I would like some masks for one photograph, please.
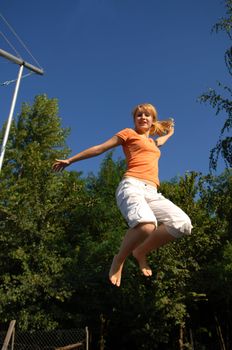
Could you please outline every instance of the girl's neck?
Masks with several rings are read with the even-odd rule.
[[[136,133],[140,135],[140,136],[145,138],[149,138],[149,134],[150,136],[149,131],[137,130],[136,128],[134,129]]]

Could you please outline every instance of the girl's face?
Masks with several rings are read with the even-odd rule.
[[[153,117],[149,111],[145,109],[138,109],[135,114],[134,119],[135,126],[135,130],[140,133],[148,133],[153,124]]]

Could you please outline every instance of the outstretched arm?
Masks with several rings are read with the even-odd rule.
[[[54,171],[60,171],[62,170],[69,165],[75,162],[89,158],[91,158],[99,155],[119,145],[121,145],[122,141],[119,137],[115,135],[104,143],[94,146],[84,150],[84,151],[78,153],[72,157],[67,159],[63,160],[56,159],[56,160],[52,167]]]
[[[174,133],[174,124],[172,124],[169,129],[166,135],[158,137],[155,141],[155,142],[158,147],[163,145]]]

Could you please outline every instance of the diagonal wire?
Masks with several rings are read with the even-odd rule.
[[[43,69],[42,68],[39,63],[32,54],[24,43],[16,32],[13,28],[4,17],[0,12],[0,16],[9,28],[11,31],[15,36],[24,48],[37,64],[39,67],[39,68]]]
[[[18,57],[22,59],[22,58],[16,49],[13,45],[7,38],[2,31],[0,31],[0,35],[2,35],[2,36],[8,44],[13,50],[16,54]]]
[[[8,80],[0,84],[0,86],[8,86],[8,85],[17,81],[17,79],[12,79],[14,80]],[[29,76],[36,73],[32,72],[30,72],[30,73],[23,75],[22,78],[28,77]]]

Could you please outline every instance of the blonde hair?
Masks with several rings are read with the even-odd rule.
[[[142,103],[144,104],[140,104],[135,107],[132,112],[134,119],[135,117],[135,116],[138,111],[143,112],[147,112],[152,115],[153,119],[153,123],[151,128],[150,131],[150,135],[155,136],[153,135],[158,135],[160,136],[166,134],[169,129],[173,124],[173,119],[171,118],[168,120],[158,121],[158,114],[156,109],[152,104],[146,103]]]

